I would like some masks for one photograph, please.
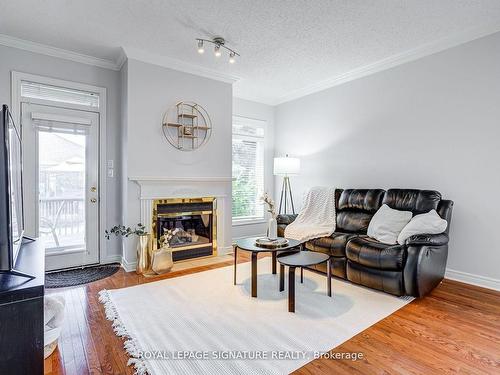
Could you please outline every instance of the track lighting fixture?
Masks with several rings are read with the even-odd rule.
[[[204,53],[203,40],[198,40],[198,52],[199,54],[203,54]]]
[[[198,53],[203,54],[205,50],[204,47],[204,43],[210,43],[214,45],[214,54],[217,58],[221,56],[223,48],[229,52],[229,63],[234,64],[236,60],[236,56],[241,56],[237,52],[226,46],[224,38],[218,37],[210,40],[198,38],[196,39],[198,47]]]
[[[220,47],[219,45],[215,45],[214,50],[214,54],[216,57],[220,57],[222,53],[221,54]]]

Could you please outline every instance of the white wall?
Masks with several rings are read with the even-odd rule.
[[[276,108],[276,154],[288,152],[302,158],[302,174],[292,180],[296,201],[300,200],[305,189],[315,185],[326,185],[347,188],[387,188],[396,187],[440,190],[444,198],[455,200],[455,204],[451,227],[448,269],[500,280],[500,244],[497,238],[500,207],[500,169],[500,32],[452,49],[280,105]]]
[[[238,116],[265,121],[266,122],[265,139],[265,153],[264,157],[265,163],[264,180],[265,190],[271,194],[274,192],[273,160],[274,154],[274,107],[259,103],[238,98],[233,98],[233,115]],[[261,223],[257,224],[253,224],[233,225],[233,239],[254,236],[265,235],[267,228],[267,223]]]
[[[137,176],[156,177],[231,177],[231,127],[232,105],[232,85],[218,81],[181,72],[129,58],[127,66],[124,100],[127,104],[125,145],[126,173],[129,178]],[[168,108],[182,100],[196,102],[205,108],[211,117],[213,128],[210,141],[199,149],[189,152],[180,151],[171,146],[163,136],[161,124],[164,113]],[[127,199],[125,221],[129,225],[136,225],[140,220],[139,186],[134,182],[128,181],[125,186]],[[230,204],[231,184],[229,179],[226,193],[229,204],[225,205],[222,219],[226,229],[223,238],[218,238],[218,247],[231,247],[231,208]],[[127,263],[135,262],[135,241],[128,241],[124,256]],[[190,189],[186,184],[185,189]]]
[[[120,131],[120,78],[118,72],[48,56],[25,51],[10,47],[0,46],[0,103],[11,105],[11,71],[16,71],[104,87],[107,89],[107,152],[101,166],[106,168],[106,160],[111,159],[120,164],[120,141],[116,136]],[[107,196],[105,197],[107,213],[106,226],[109,227],[121,222],[121,193],[119,172],[115,169],[115,178],[107,178]],[[101,262],[118,261],[121,255],[120,240],[102,241],[101,256]],[[27,211],[26,215],[31,214]]]

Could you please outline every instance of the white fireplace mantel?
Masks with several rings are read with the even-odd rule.
[[[145,224],[147,232],[151,230],[152,214],[152,203],[156,199],[214,197],[217,201],[217,237],[219,246],[218,253],[221,255],[231,250],[231,186],[233,179],[232,177],[167,177],[145,176],[129,176],[128,180],[137,184],[139,188],[140,212],[140,222]]]
[[[161,183],[172,182],[185,182],[204,183],[208,183],[231,182],[236,179],[232,177],[169,177],[147,176],[133,176],[128,179],[135,182],[139,184],[146,182],[151,183],[157,182]]]

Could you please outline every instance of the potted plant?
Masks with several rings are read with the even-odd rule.
[[[105,235],[106,239],[110,239],[111,235],[120,236],[127,238],[133,235],[138,236],[137,251],[137,259],[136,274],[144,274],[148,270],[150,265],[149,252],[149,246],[150,238],[149,233],[147,233],[143,224],[139,223],[135,228],[127,227],[123,225],[116,225],[109,230],[105,230]]]

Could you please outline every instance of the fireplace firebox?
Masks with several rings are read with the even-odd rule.
[[[201,198],[180,198],[158,199],[153,201],[152,229],[153,235],[153,245],[154,249],[160,248],[160,239],[165,229],[179,229],[171,244],[173,260],[178,261],[195,258],[213,256],[217,254],[216,228],[216,199],[212,197],[203,197]]]

